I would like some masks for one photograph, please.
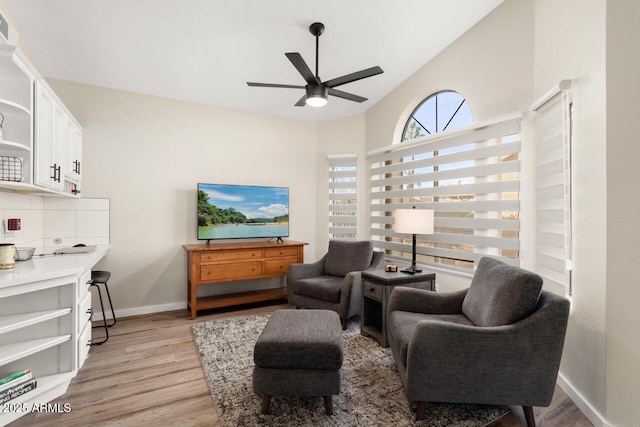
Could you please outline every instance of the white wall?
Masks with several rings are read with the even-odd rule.
[[[83,197],[108,197],[111,201],[111,249],[98,267],[112,272],[110,287],[116,308],[123,314],[130,314],[186,307],[187,257],[182,245],[196,242],[196,183],[201,182],[285,186],[290,188],[291,239],[310,242],[309,251],[314,251],[316,215],[316,124],[280,119],[196,104],[61,81],[51,80],[50,84],[84,128],[83,153]],[[240,291],[282,285],[281,281],[275,279],[209,286],[209,293]]]
[[[368,216],[368,205],[365,191],[368,174],[366,169],[364,132],[365,128],[365,116],[362,114],[342,119],[322,123],[318,125],[317,172],[317,197],[318,215],[316,223],[316,238],[317,245],[316,260],[326,253],[328,246],[328,213],[324,207],[328,206],[328,155],[347,154],[357,154],[358,182],[358,190],[360,194],[358,201],[358,239],[368,239],[369,233],[366,224]]]
[[[570,78],[575,80],[573,88],[574,111],[573,132],[574,137],[572,165],[573,169],[573,191],[574,259],[572,309],[561,369],[561,375],[574,390],[578,390],[590,407],[585,409],[598,417],[607,417],[606,388],[605,302],[607,295],[606,266],[607,248],[605,243],[606,235],[606,129],[605,45],[606,35],[605,16],[605,1],[597,0],[590,1],[574,0],[559,2],[552,0],[535,0],[535,87],[536,97],[540,96],[560,80]]]
[[[606,253],[606,335],[607,417],[612,424],[619,426],[637,426],[640,418],[639,398],[640,390],[640,312],[638,308],[640,297],[637,268],[637,257],[640,252],[640,226],[636,215],[640,208],[640,193],[637,186],[640,181],[640,169],[637,165],[640,154],[640,147],[634,126],[640,114],[640,55],[640,27],[640,3],[634,0],[607,2],[606,14],[607,24],[607,68],[606,72],[607,88],[607,112],[606,135],[607,183],[606,204],[607,227]]]

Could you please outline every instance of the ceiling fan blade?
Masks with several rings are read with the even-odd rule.
[[[367,101],[367,98],[366,98],[356,95],[342,91],[331,88],[328,89],[328,94],[334,96],[345,99],[357,102],[362,102]]]
[[[370,68],[353,73],[340,77],[332,79],[324,83],[327,87],[334,87],[373,76],[384,72],[379,66],[375,66]]]
[[[284,53],[287,57],[302,76],[308,84],[313,85],[321,84],[320,83],[319,79],[315,76],[299,53],[294,52],[292,53]]]
[[[305,86],[293,85],[277,84],[263,83],[247,82],[247,85],[253,87],[266,87],[283,88],[305,89]]]
[[[306,104],[306,94],[305,94],[293,105],[296,106],[305,106]]]

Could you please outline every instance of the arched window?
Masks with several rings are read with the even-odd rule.
[[[470,109],[464,97],[455,91],[442,91],[429,96],[416,107],[405,124],[401,140],[369,153],[370,179],[371,239],[376,247],[384,250],[388,259],[398,258],[404,263],[413,256],[413,236],[394,230],[394,214],[396,210],[413,208],[433,210],[434,221],[432,234],[417,235],[416,244],[417,263],[437,264],[443,267],[470,270],[482,256],[489,255],[518,266],[520,246],[519,194],[520,154],[520,114],[507,115],[477,123],[473,121]]]
[[[470,124],[473,122],[470,109],[464,97],[457,92],[453,91],[442,91],[431,95],[424,100],[416,107],[405,125],[402,136],[402,141],[406,141],[441,132]]]

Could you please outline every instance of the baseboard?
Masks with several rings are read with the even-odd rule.
[[[601,414],[588,402],[562,374],[558,374],[557,385],[562,389],[592,424],[596,427],[615,427],[607,421],[605,417]]]
[[[174,303],[140,307],[131,308],[129,309],[115,310],[115,314],[117,318],[134,316],[148,314],[186,309],[187,309],[187,302],[181,303]],[[104,320],[102,314],[99,310],[94,312],[93,320],[98,321]],[[107,308],[106,316],[109,320],[112,318],[111,313]]]

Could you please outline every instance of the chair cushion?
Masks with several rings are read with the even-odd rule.
[[[373,245],[371,241],[351,241],[331,240],[329,243],[329,248],[325,262],[324,273],[330,275],[343,277],[350,272],[357,271],[361,271],[367,269],[371,264],[373,253]]]
[[[463,314],[447,314],[443,315],[429,314],[401,311],[392,311],[389,317],[388,334],[393,335],[394,340],[397,344],[397,348],[404,366],[406,367],[408,347],[414,330],[419,322],[423,320],[435,320],[467,325],[473,325]],[[425,355],[425,359],[429,359],[429,355]]]
[[[335,276],[325,275],[321,276],[298,280],[295,284],[294,290],[295,294],[302,295],[329,302],[336,303],[340,301],[342,286],[343,286],[344,278]]]
[[[483,257],[480,261],[462,306],[463,313],[477,326],[500,326],[514,323],[530,315],[536,308],[543,282],[542,278],[536,274],[492,258]]]

